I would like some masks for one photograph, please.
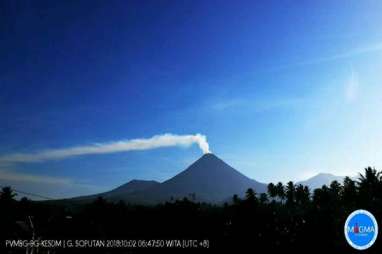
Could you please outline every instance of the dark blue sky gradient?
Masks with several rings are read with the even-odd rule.
[[[350,132],[341,134],[341,126],[352,126],[356,117],[337,104],[344,85],[352,73],[356,73],[369,88],[368,93],[375,94],[381,47],[381,2],[374,1],[246,1],[160,1],[1,1],[0,6],[0,116],[0,155],[126,139],[149,137],[167,132],[181,134],[203,133],[208,137],[212,151],[251,177],[261,181],[282,180],[300,177],[302,171],[327,170],[356,168],[369,162],[368,158],[360,156],[356,161],[341,161],[342,154],[332,151],[317,156],[317,151],[326,151],[334,136],[340,139],[337,143],[344,146]],[[188,149],[171,148],[158,150],[94,156],[86,156],[59,161],[1,166],[16,172],[65,178],[106,189],[134,178],[163,180],[175,174],[201,155],[196,146]],[[327,107],[339,109],[332,115],[326,117]],[[378,113],[360,106],[356,112]],[[328,129],[327,122],[334,121],[332,128]],[[336,151],[343,151],[342,147],[337,147]]]

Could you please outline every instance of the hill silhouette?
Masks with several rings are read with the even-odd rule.
[[[343,176],[337,176],[332,174],[326,173],[320,173],[316,175],[303,181],[297,182],[299,184],[305,185],[309,187],[309,188],[313,190],[314,189],[320,188],[324,185],[328,185],[327,186],[333,181],[335,181],[342,182],[345,177]]]
[[[311,192],[308,187],[290,181],[286,184],[278,183],[270,183],[267,187],[267,193],[256,194],[252,188],[232,196],[232,202],[219,205],[208,203],[194,202],[188,198],[184,198],[155,205],[145,206],[122,202],[111,202],[100,197],[87,204],[76,204],[69,206],[65,203],[58,204],[32,201],[25,198],[15,200],[16,193],[9,187],[5,187],[0,190],[0,224],[3,230],[0,230],[1,248],[7,248],[4,244],[7,239],[129,239],[133,242],[142,243],[141,239],[158,239],[164,243],[169,239],[198,239],[203,243],[208,242],[208,248],[188,249],[194,252],[236,252],[266,250],[270,253],[279,253],[283,252],[304,253],[314,247],[315,252],[359,253],[346,242],[343,232],[345,220],[354,210],[362,208],[367,210],[378,218],[382,217],[382,172],[368,166],[356,181],[346,176],[342,183],[335,181]],[[238,179],[247,179],[213,155],[205,155],[178,175],[161,184],[148,182],[134,181],[114,189],[115,193],[152,184],[155,185],[142,191],[134,191],[130,194],[167,190],[158,187],[164,186],[179,193],[187,191],[189,187],[210,193],[215,190],[199,185],[205,181],[189,182],[196,177],[213,176],[215,171],[233,178],[235,183]],[[124,253],[133,250],[128,247],[96,250],[92,248],[69,248],[64,251],[53,247],[48,249],[34,246],[33,253],[113,253]],[[381,253],[381,244],[377,238],[377,242],[363,253]],[[139,250],[154,252],[158,251],[156,241],[143,247]],[[186,249],[169,247],[165,243],[166,253],[178,253]],[[13,249],[9,247],[4,253],[25,253],[25,248]],[[222,183],[216,179],[212,179],[218,185]],[[214,169],[210,164],[220,167]]]
[[[191,200],[204,202],[217,203],[223,202],[237,193],[244,193],[248,188],[252,188],[258,193],[266,192],[267,185],[249,178],[238,171],[229,165],[212,153],[207,153],[193,163],[183,171],[171,178],[161,183],[154,181],[134,180],[108,192],[87,196],[73,198],[74,201],[91,201],[98,197],[102,197],[110,201],[117,201],[122,200],[129,203],[146,204],[152,204],[179,199],[186,197]]]

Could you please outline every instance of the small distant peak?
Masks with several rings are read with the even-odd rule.
[[[333,174],[327,173],[319,173],[315,176],[329,177],[335,176]]]

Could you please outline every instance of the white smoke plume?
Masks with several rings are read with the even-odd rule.
[[[70,157],[77,156],[95,154],[103,154],[123,152],[139,150],[149,150],[164,147],[181,146],[188,147],[195,143],[205,153],[210,153],[209,146],[206,136],[200,134],[190,135],[180,135],[170,134],[166,134],[158,135],[145,139],[144,138],[138,139],[124,140],[106,143],[97,144],[57,149],[50,149],[32,153],[17,153],[0,156],[0,163],[34,162],[37,162],[51,160],[58,160]]]

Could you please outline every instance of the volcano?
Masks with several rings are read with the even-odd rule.
[[[212,153],[207,153],[193,163],[183,171],[171,178],[161,183],[153,182],[148,183],[146,181],[143,188],[133,188],[132,184],[126,184],[108,192],[102,193],[96,195],[88,196],[90,200],[100,196],[112,201],[123,200],[130,203],[154,204],[177,199],[181,199],[185,197],[191,200],[201,202],[219,203],[231,199],[234,194],[242,196],[248,188],[252,188],[258,193],[266,192],[267,185],[256,181],[247,177],[229,165]],[[81,200],[86,200],[88,197],[81,197]],[[142,183],[138,186],[142,187]]]
[[[185,170],[172,178],[153,188],[145,191],[150,192],[147,196],[159,201],[166,200],[172,198],[178,199],[179,198],[186,197],[190,199],[195,199],[199,201],[214,202],[212,203],[219,202],[231,197],[235,194],[242,195],[249,188],[253,188],[257,193],[266,192],[266,185],[251,179],[237,171],[215,155],[211,153],[207,153],[192,164]]]

